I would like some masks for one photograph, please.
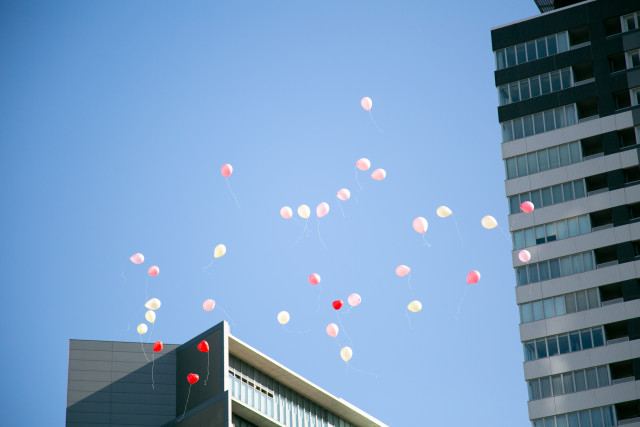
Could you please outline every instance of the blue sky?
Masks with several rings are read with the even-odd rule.
[[[528,425],[510,244],[500,230],[484,230],[479,219],[492,214],[506,231],[508,225],[489,28],[538,14],[532,0],[496,0],[481,2],[337,2],[1,1],[0,8],[0,184],[2,191],[0,319],[4,373],[2,406],[6,425],[60,425],[64,423],[69,339],[137,341],[136,325],[143,321],[147,267],[159,265],[160,275],[148,280],[148,293],[163,300],[151,339],[180,344],[224,319],[231,323],[231,333],[337,396],[343,398],[390,425]],[[309,219],[310,234],[296,242],[303,228],[278,216],[281,206],[316,205],[325,200],[332,209],[320,222],[321,244],[315,214]],[[362,304],[339,317],[344,328],[336,343],[323,330],[338,318],[330,303],[354,292],[362,295]],[[360,172],[363,189],[358,193],[353,166],[361,156],[388,172],[385,181],[375,181]],[[427,248],[410,226],[417,215],[428,218]],[[238,200],[238,209],[219,170],[225,162],[235,167],[228,181]],[[373,98],[372,115],[384,133],[378,131],[359,103],[364,95]],[[452,208],[463,240],[459,239],[453,216],[442,220],[434,213],[440,204]],[[226,244],[228,253],[204,273],[218,243]],[[353,192],[341,213],[334,193],[345,186]],[[394,273],[399,263],[411,266],[411,287]],[[354,353],[349,368],[339,357],[339,345],[351,345]],[[474,268],[482,272],[482,280],[465,291],[467,273]],[[292,315],[286,330],[277,323],[276,314],[285,309]],[[424,304],[421,313],[407,313],[406,304],[416,298]],[[132,265],[127,257],[141,251],[147,258],[142,266]],[[322,275],[321,290],[307,283],[310,272]],[[209,297],[218,305],[208,314],[200,305]]]

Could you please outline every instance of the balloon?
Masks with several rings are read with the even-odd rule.
[[[452,212],[448,207],[444,206],[439,206],[441,207],[438,207],[436,212],[439,217],[444,218],[445,218],[451,215],[453,213]]]
[[[343,201],[345,201],[349,199],[351,194],[349,190],[345,188],[341,189],[337,192],[337,198]]]
[[[377,169],[371,174],[371,178],[375,179],[376,180],[383,180],[386,176],[386,171],[383,169]]]
[[[341,300],[335,300],[337,301],[333,301],[332,305],[335,310],[339,310],[343,305],[343,301]]]
[[[325,216],[329,213],[330,208],[328,204],[329,203],[323,202],[317,206],[316,211],[318,218],[321,218]]]
[[[137,326],[137,332],[141,335],[145,334],[148,330],[148,328],[146,324],[142,323]]]
[[[337,325],[334,323],[329,323],[331,324],[327,325],[326,330],[327,334],[332,337],[336,337],[338,335],[339,331],[338,325]]]
[[[372,107],[372,102],[371,98],[367,97],[363,97],[365,98],[362,98],[361,103],[362,108],[366,110],[366,111],[370,111]]]
[[[209,352],[209,345],[207,341],[203,340],[198,344],[197,349],[202,352]]]
[[[407,309],[412,312],[417,312],[421,311],[422,307],[422,305],[420,301],[419,301],[416,300],[412,301],[408,304]]]
[[[135,264],[141,264],[144,262],[144,258],[143,254],[139,253],[135,253],[130,257],[130,261]]]
[[[219,244],[215,247],[214,252],[214,258],[219,258],[226,254],[226,246],[223,244]]]
[[[163,342],[161,341],[156,341],[156,342],[153,347],[153,351],[155,352],[159,352],[163,350]]]
[[[224,164],[221,169],[222,176],[226,178],[232,174],[233,170],[232,166],[229,164]]]
[[[278,322],[283,325],[289,322],[290,318],[290,316],[288,312],[286,311],[282,311],[278,313],[277,318]]]
[[[518,255],[519,260],[524,263],[526,263],[530,261],[531,257],[531,255],[529,251],[525,250],[521,250]]]
[[[199,379],[199,375],[197,374],[190,373],[187,375],[187,379],[188,381],[191,385],[196,383]]]
[[[361,302],[361,298],[359,294],[354,293],[350,295],[349,294],[348,301],[349,305],[350,305],[353,307],[358,306]]]
[[[155,310],[159,309],[161,305],[161,301],[160,300],[156,298],[152,298],[145,303],[145,307],[151,310]]]
[[[364,158],[360,158],[356,163],[356,167],[361,170],[364,171],[368,170],[370,168],[371,164],[371,163],[368,159]]]
[[[495,218],[491,216],[487,215],[488,216],[483,217],[481,221],[484,228],[489,229],[495,228],[498,224]]]
[[[211,311],[214,309],[215,305],[215,301],[211,299],[208,299],[203,302],[203,309],[206,311]]]
[[[428,228],[428,223],[426,219],[422,217],[418,217],[414,219],[413,223],[413,227],[415,231],[422,234],[426,233],[426,232]]]
[[[533,203],[529,201],[525,201],[520,205],[520,209],[525,213],[531,213],[534,209],[534,205]]]
[[[396,269],[396,273],[399,277],[403,277],[407,275],[411,270],[411,268],[405,265],[399,265]]]
[[[145,318],[148,322],[152,324],[154,323],[156,319],[156,315],[154,311],[152,310],[148,310],[145,314]]]
[[[304,204],[302,205],[300,205],[297,210],[299,216],[304,219],[308,219],[310,215],[310,207]]]
[[[292,216],[292,210],[290,207],[286,206],[283,206],[280,211],[280,215],[285,219],[290,219]]]
[[[159,273],[159,269],[157,266],[153,266],[149,268],[148,273],[150,276],[154,277],[158,275]]]
[[[467,279],[467,283],[470,284],[474,284],[478,282],[480,280],[481,276],[480,272],[476,271],[478,270],[473,270],[468,274]]]
[[[347,346],[348,347],[343,347],[340,352],[341,358],[346,362],[347,362],[352,358],[353,352],[351,348]]]
[[[321,280],[321,276],[319,274],[315,273],[312,273],[308,278],[309,283],[312,285],[317,285],[319,284]]]

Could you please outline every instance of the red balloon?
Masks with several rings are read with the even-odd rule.
[[[341,309],[343,305],[343,301],[341,300],[337,300],[333,302],[332,305],[335,310],[337,310]]]
[[[187,379],[190,384],[194,384],[199,380],[199,376],[200,375],[191,373],[187,375]]]
[[[162,341],[158,341],[154,344],[153,349],[154,352],[159,352],[163,350],[163,345]]]
[[[207,341],[203,340],[198,344],[197,349],[202,352],[209,352],[209,346]]]

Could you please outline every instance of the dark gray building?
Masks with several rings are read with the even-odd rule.
[[[509,205],[509,226],[513,239],[512,263],[516,272],[516,298],[521,318],[520,330],[524,360],[524,373],[529,395],[529,417],[534,427],[561,427],[640,426],[640,212],[640,169],[639,164],[640,112],[640,0],[534,0],[543,14],[493,29],[491,33],[496,62],[495,83],[498,90],[498,113],[502,134],[502,151],[506,175],[505,187]],[[529,200],[536,206],[532,213],[522,213],[520,205]],[[524,249],[530,253],[531,259],[524,263],[519,256]]]
[[[67,409],[66,426],[190,426],[240,427],[263,426],[325,427],[386,426],[384,424],[345,401],[330,394],[229,334],[227,322],[222,322],[182,345],[165,345],[161,353],[153,353],[151,344],[146,344],[144,354],[141,343],[76,340],[70,340]],[[199,381],[190,387],[186,377],[191,372],[199,375]],[[208,354],[198,350],[197,345],[205,339],[209,346]]]

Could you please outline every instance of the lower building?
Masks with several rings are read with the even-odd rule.
[[[162,352],[154,353],[148,343],[143,351],[142,343],[81,340],[70,340],[66,426],[72,426],[185,426],[245,427],[260,426],[310,426],[325,427],[380,426],[386,425],[345,401],[332,395],[231,335],[227,322],[222,322],[182,345],[164,345]],[[186,380],[189,373],[199,374],[199,380],[192,385]],[[203,340],[208,342],[209,352],[202,352],[197,348]]]

